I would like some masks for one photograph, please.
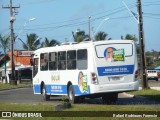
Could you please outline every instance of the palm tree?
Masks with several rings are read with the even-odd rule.
[[[97,41],[106,40],[106,37],[109,35],[106,33],[101,31],[99,32],[95,35],[95,40]],[[107,39],[110,40],[111,40],[111,38]]]
[[[137,44],[138,39],[137,38],[135,35],[127,34],[126,35],[124,38],[121,34],[121,39],[124,40],[134,40],[136,44],[137,50],[137,54],[140,54],[140,48],[139,44]]]
[[[80,32],[76,32],[75,36],[73,33],[74,39],[74,41],[80,43],[78,42],[82,42],[84,39],[88,38],[89,40],[89,36],[84,33],[86,32],[82,31],[78,31]]]
[[[19,37],[19,39],[23,44],[23,49],[26,50],[30,51],[38,49],[38,48],[40,45],[40,38],[34,33],[28,35],[27,33],[27,42],[26,43],[21,39]]]
[[[47,38],[46,37],[44,42],[42,42],[41,47],[49,47],[57,45],[61,44],[56,40],[52,39],[53,40],[50,40]]]
[[[138,41],[137,37],[134,35],[128,34],[127,33],[125,37],[121,36],[121,39],[130,40],[134,40],[136,43]]]
[[[4,62],[5,60],[4,66],[5,64],[5,83],[7,83],[6,72],[6,60],[7,48],[9,51],[10,45],[10,36],[2,36],[0,33],[0,48],[2,48],[5,56],[4,58],[5,58]]]

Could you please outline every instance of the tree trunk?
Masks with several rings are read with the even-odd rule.
[[[7,85],[8,81],[7,83],[6,71],[6,49],[4,49],[4,56],[5,54],[4,59],[5,63],[4,61],[5,69],[5,82]]]

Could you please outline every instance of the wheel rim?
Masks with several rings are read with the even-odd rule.
[[[43,87],[42,92],[43,97],[45,97],[46,93],[45,87],[44,89]]]
[[[70,91],[69,93],[69,97],[72,102],[73,99],[73,91]]]

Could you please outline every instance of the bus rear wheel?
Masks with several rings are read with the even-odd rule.
[[[69,101],[69,102],[73,104],[78,102],[78,97],[75,96],[75,93],[73,85],[71,85],[70,84],[68,93]]]
[[[48,101],[50,99],[50,95],[47,95],[46,89],[45,85],[43,85],[42,90],[42,95],[44,100]]]

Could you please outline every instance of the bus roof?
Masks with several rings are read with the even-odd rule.
[[[34,51],[34,54],[39,53],[41,53],[51,51],[60,51],[65,50],[80,49],[84,49],[94,45],[104,44],[119,43],[134,43],[134,41],[132,40],[105,40],[101,41],[91,41],[81,42],[77,44],[63,45],[58,46],[48,47],[37,49],[38,50]]]

